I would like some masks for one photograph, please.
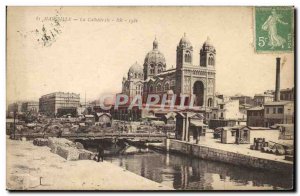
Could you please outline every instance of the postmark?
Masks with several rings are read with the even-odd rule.
[[[254,7],[254,25],[255,52],[292,52],[294,49],[294,7]]]

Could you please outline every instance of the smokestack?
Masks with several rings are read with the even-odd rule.
[[[275,95],[275,101],[280,101],[280,63],[281,59],[282,58],[278,57],[276,59],[276,80]]]

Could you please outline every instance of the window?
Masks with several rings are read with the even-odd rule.
[[[191,60],[191,56],[190,52],[187,51],[186,55],[185,53],[185,62],[189,62],[190,64]]]
[[[163,69],[162,70],[162,65],[159,64],[158,66],[157,73],[161,73]]]
[[[278,112],[279,114],[283,114],[283,108],[278,108]]]
[[[236,131],[231,131],[231,136],[235,136],[236,134],[235,135]]]
[[[165,91],[169,90],[169,83],[165,83]]]
[[[223,118],[223,112],[221,112],[221,118]]]
[[[212,102],[213,102],[212,98],[209,98],[208,101],[208,107],[211,107],[212,106]]]
[[[157,90],[155,91],[160,92],[161,90],[161,85],[159,83],[157,86]]]
[[[224,104],[220,105],[220,109],[224,109],[224,105],[222,105]]]
[[[154,65],[152,63],[150,66],[150,74],[154,74]]]
[[[152,94],[153,90],[153,88],[152,84],[149,88],[149,90]]]
[[[208,58],[208,64],[210,65],[214,65],[214,58],[212,54],[210,54]]]
[[[266,114],[269,114],[269,108],[266,108]]]
[[[273,108],[273,114],[276,114],[276,108]]]

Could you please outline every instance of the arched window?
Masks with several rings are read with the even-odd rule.
[[[210,65],[214,65],[214,59],[213,55],[210,54],[208,61],[209,66]]]
[[[159,92],[161,91],[161,84],[158,84],[156,88],[156,91]]]
[[[150,74],[154,74],[155,73],[154,69],[154,65],[152,63],[150,66]]]
[[[157,73],[161,73],[162,71],[162,66],[163,65],[159,64],[157,69]]]
[[[164,84],[166,85],[164,87],[165,91],[169,90],[170,88],[170,86],[168,82]]]
[[[153,85],[150,85],[149,90],[150,93],[154,92],[153,91]]]
[[[207,107],[212,107],[212,102],[213,102],[212,98],[209,98],[208,101],[207,105],[209,106]]]
[[[185,62],[189,62],[190,64],[191,60],[191,54],[188,50],[187,53],[185,55]]]

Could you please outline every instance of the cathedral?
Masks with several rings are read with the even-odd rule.
[[[176,95],[176,105],[179,105],[180,101],[180,97],[185,96],[184,104],[186,105],[192,102],[194,107],[205,111],[215,106],[215,102],[216,66],[216,51],[209,38],[204,42],[199,52],[200,56],[200,60],[199,63],[193,64],[194,51],[191,43],[185,34],[180,40],[177,46],[176,53],[176,68],[166,69],[166,61],[164,55],[159,49],[159,44],[156,38],[153,42],[153,49],[146,54],[143,66],[135,62],[130,68],[126,77],[123,78],[122,85],[122,94],[126,94],[131,99],[137,95],[141,95],[144,103],[145,103],[149,94],[157,94],[162,98],[163,94]]]

